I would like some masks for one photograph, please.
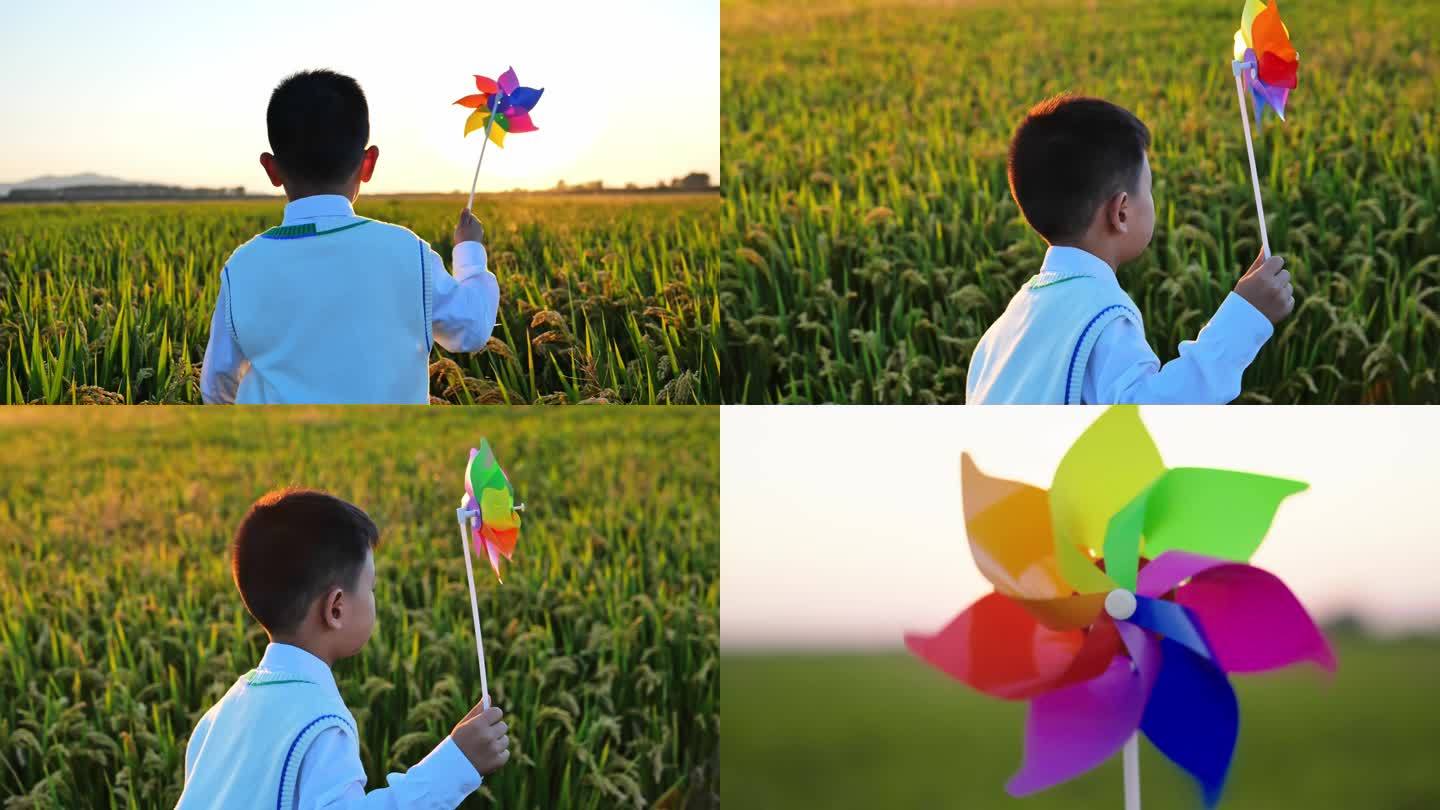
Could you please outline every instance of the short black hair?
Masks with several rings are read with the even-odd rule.
[[[1034,105],[1016,129],[1009,147],[1007,170],[1011,193],[1027,221],[1049,243],[1079,238],[1088,227],[1098,206],[1119,191],[1136,192],[1145,153],[1150,143],[1150,132],[1143,122],[1128,110],[1102,99],[1061,94]]]
[[[251,506],[237,528],[231,548],[232,574],[247,609],[271,634],[291,632],[300,625],[313,602],[332,587],[355,588],[368,553],[379,544],[379,531],[372,519],[360,508],[328,493],[303,489],[281,489],[265,494]]]
[[[325,69],[298,72],[285,78],[273,91],[267,109],[267,130],[272,153],[286,174],[303,182],[319,185],[332,185],[345,182],[359,166],[369,139],[368,105],[363,90],[353,78]]]

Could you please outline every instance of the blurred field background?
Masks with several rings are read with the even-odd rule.
[[[1120,756],[1078,779],[1023,799],[1009,797],[1003,786],[1020,764],[1026,704],[983,697],[904,653],[787,654],[778,651],[730,653],[721,656],[727,732],[723,753],[724,797],[731,805],[757,809],[808,807],[834,810],[948,808],[1035,810],[1118,810],[1123,806]],[[1328,632],[1340,662],[1333,681],[1316,668],[1302,666],[1260,675],[1231,677],[1240,703],[1240,739],[1221,808],[1225,810],[1421,810],[1440,806],[1440,779],[1435,770],[1435,730],[1440,727],[1440,704],[1432,687],[1440,670],[1440,638],[1377,640],[1351,627]],[[1142,739],[1141,750],[1142,805],[1148,810],[1192,810],[1201,806],[1196,789],[1179,770]]]
[[[1243,2],[1205,0],[960,0],[725,0],[722,4],[722,140],[725,152],[721,305],[731,361],[744,375],[728,402],[959,402],[974,342],[1043,259],[1044,244],[1024,223],[1008,192],[1003,159],[1010,134],[1029,106],[1061,90],[1098,95],[1135,111],[1151,128],[1157,227],[1149,252],[1118,275],[1144,315],[1148,340],[1164,361],[1201,328],[1260,249],[1230,58]],[[1299,306],[1246,373],[1242,401],[1291,403],[1432,402],[1440,398],[1440,228],[1440,134],[1437,48],[1440,3],[1288,0],[1280,8],[1300,55],[1299,81],[1284,124],[1268,119],[1255,144],[1271,245],[1294,275]]]
[[[362,755],[372,790],[426,754],[480,696],[465,572],[454,517],[467,450],[488,436],[526,508],[519,548],[502,587],[485,569],[476,570],[492,694],[508,714],[518,755],[463,806],[516,808],[711,807],[718,803],[719,688],[718,653],[718,415],[715,409],[447,409],[436,411],[355,407],[216,411],[193,409],[0,409],[0,806],[7,808],[170,808],[182,787],[185,744],[197,718],[261,657],[266,635],[245,611],[230,579],[227,543],[246,507],[264,491],[287,484],[324,488],[367,509],[383,532],[377,559],[378,629],[360,655],[336,664],[337,681],[360,726]]]
[[[539,403],[593,401],[637,403],[716,403],[722,395],[717,282],[719,204],[713,194],[647,196],[481,195],[474,206],[486,229],[490,268],[499,278],[501,301],[498,322],[486,352],[455,356],[435,346],[430,370],[432,399],[455,403]],[[199,375],[224,263],[235,248],[280,221],[284,200],[270,201],[9,205],[0,208],[0,403],[199,403]],[[463,196],[372,198],[360,197],[356,213],[408,227],[432,245],[449,267],[453,230]]]

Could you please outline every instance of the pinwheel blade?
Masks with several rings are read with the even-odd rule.
[[[1067,452],[1057,468],[1049,494],[1050,508],[1056,544],[1056,556],[1062,575],[1083,594],[1115,587],[1110,577],[1096,578],[1093,564],[1078,548],[1101,553],[1109,520],[1164,472],[1164,465],[1134,406],[1121,406],[1107,410],[1081,435]]]
[[[543,93],[543,88],[539,89],[521,86],[506,94],[506,102],[518,109],[529,112],[538,101]]]
[[[1140,727],[1152,744],[1199,782],[1207,807],[1214,807],[1222,793],[1238,735],[1238,703],[1228,679],[1216,666],[1177,641],[1167,638],[1160,641],[1163,664],[1148,700]]]
[[[512,107],[507,109],[505,114],[508,122],[507,131],[512,134],[537,131],[537,127],[533,123],[528,113]]]
[[[1212,651],[1197,619],[1184,606],[1171,602],[1137,595],[1135,613],[1128,619],[1131,623],[1178,643],[1207,660],[1213,660]]]
[[[966,523],[966,530],[973,559],[981,572],[999,592],[1012,596],[1043,600],[1068,596],[1073,589],[1062,577],[1055,561],[1055,550],[1045,490],[1023,483],[989,476],[978,468],[968,454],[961,454],[961,494]]]
[[[1049,690],[1063,677],[1082,649],[1086,637],[1079,631],[1053,631],[1039,624],[1022,608],[1007,597],[992,593],[980,599],[934,635],[906,634],[905,643],[915,655],[950,676],[986,694],[1010,700],[1026,699]]]
[[[473,131],[483,128],[488,118],[488,113],[483,109],[477,109],[468,116],[465,124],[464,135],[468,136]]]
[[[477,89],[482,93],[489,94],[494,94],[499,92],[499,88],[495,80],[485,76],[475,75],[476,85]]]
[[[1028,795],[1060,783],[1093,769],[1121,749],[1139,726],[1160,665],[1158,644],[1138,628],[1122,625],[1118,627],[1131,651],[1135,665],[1123,657],[1116,657],[1099,677],[1040,695],[1032,700],[1026,724],[1024,757],[1020,769],[1006,785],[1007,792],[1016,796]]]
[[[1291,591],[1273,574],[1249,565],[1224,563],[1199,572],[1176,592],[1176,601],[1196,618],[1220,668],[1227,672],[1261,672],[1309,660],[1331,673],[1336,669],[1336,660],[1330,646],[1313,620]]]
[[[517,77],[512,67],[509,67],[497,80],[498,89],[508,97],[515,92],[519,86]]]
[[[454,102],[454,104],[474,109],[485,105],[490,97],[485,93],[466,95]]]

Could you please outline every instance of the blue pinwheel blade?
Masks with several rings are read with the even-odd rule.
[[[538,102],[544,90],[522,86],[518,86],[514,92],[505,97],[505,103],[528,112]]]
[[[1238,737],[1238,702],[1227,677],[1212,663],[1177,641],[1166,638],[1161,641],[1161,669],[1141,720],[1141,729],[1152,744],[1197,781],[1202,790],[1206,807],[1213,808],[1220,800]]]
[[[1136,595],[1136,611],[1129,621],[1143,628],[1183,645],[1204,659],[1213,661],[1214,655],[1193,612],[1187,608],[1174,602]]]

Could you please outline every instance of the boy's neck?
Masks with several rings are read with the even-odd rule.
[[[270,639],[271,643],[285,644],[304,650],[319,659],[332,669],[337,658],[323,649],[321,646],[295,636],[271,635]]]
[[[1084,239],[1067,243],[1055,242],[1050,246],[1057,247],[1067,247],[1084,251],[1105,262],[1113,271],[1117,271],[1121,263],[1113,250],[1109,250],[1106,245],[1098,240]]]
[[[307,197],[331,195],[344,197],[353,204],[358,195],[354,189],[344,188],[320,189],[313,189],[297,188],[292,190],[290,186],[285,186],[287,202],[293,202]]]

